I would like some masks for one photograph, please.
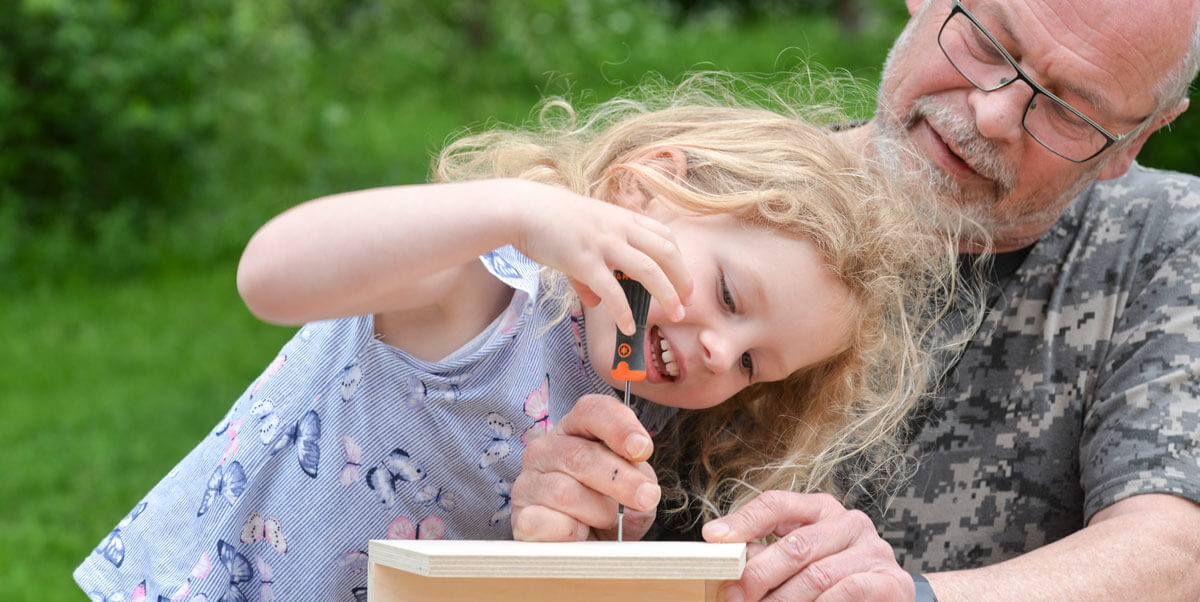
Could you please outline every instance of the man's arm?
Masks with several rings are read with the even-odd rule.
[[[1118,501],[1096,513],[1087,527],[1070,536],[1007,561],[983,568],[932,574],[927,576],[940,602],[966,600],[1177,600],[1190,602],[1200,599],[1200,505],[1180,497],[1166,494],[1144,494]]]
[[[1178,600],[1192,602],[1200,598],[1200,504],[1168,494],[1144,494],[1119,501],[1098,512],[1087,527],[1070,536],[1007,561],[983,568],[926,575],[940,602],[1014,600],[1094,601],[1111,600]],[[912,600],[912,585],[895,578],[903,573],[893,558],[880,555],[858,513],[840,508],[827,496],[770,491],[738,511],[705,526],[705,539],[723,542],[746,541],[773,531],[782,539],[754,552],[735,591],[722,591],[735,600],[813,600],[822,595],[821,600]],[[835,535],[853,533],[850,538]],[[848,545],[834,545],[844,539]]]

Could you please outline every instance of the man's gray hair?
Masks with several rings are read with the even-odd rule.
[[[1154,90],[1158,105],[1155,109],[1155,113],[1172,108],[1182,99],[1188,95],[1190,85],[1200,69],[1200,15],[1193,27],[1191,38],[1187,52],[1179,65],[1156,85]]]

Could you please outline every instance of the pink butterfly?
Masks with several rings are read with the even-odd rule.
[[[283,366],[286,361],[286,355],[281,353],[273,361],[266,369],[262,375],[256,383],[254,388],[251,392],[252,394],[256,393],[267,381],[272,376]]]
[[[346,435],[342,439],[343,446],[347,460],[339,476],[338,481],[340,485],[347,486],[357,481],[361,477],[359,469],[362,461],[362,450],[350,436]]]
[[[146,598],[146,581],[142,581],[135,589],[131,595],[131,602],[143,602]]]
[[[281,522],[274,516],[264,518],[259,512],[255,511],[248,516],[242,530],[241,541],[248,545],[252,545],[264,537],[274,549],[281,554],[287,552],[287,544],[283,534]]]
[[[243,421],[242,417],[235,421],[231,422],[227,430],[231,440],[221,458],[220,464],[225,465],[228,460],[236,453],[240,446],[240,440],[237,436]]]
[[[534,424],[527,428],[522,435],[522,442],[527,445],[530,441],[546,434],[553,426],[548,414],[549,406],[549,377],[547,374],[540,386],[529,394],[524,403],[525,414],[534,420]]]
[[[445,534],[445,522],[438,516],[429,516],[416,525],[409,519],[405,517],[400,517],[392,521],[387,529],[386,538],[391,539],[399,539],[412,540],[416,539],[427,540],[441,539]]]
[[[204,552],[192,570],[187,579],[176,591],[170,599],[170,602],[181,602],[187,599],[191,589],[192,582],[204,579],[212,570],[212,563],[208,553]]]
[[[257,553],[254,558],[254,563],[259,575],[261,582],[259,593],[259,598],[260,602],[273,602],[275,599],[275,594],[273,590],[273,570]]]

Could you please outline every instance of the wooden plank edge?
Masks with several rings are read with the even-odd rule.
[[[714,544],[702,542],[564,542],[560,543],[458,540],[372,540],[369,544],[370,562],[429,577],[558,578],[688,579],[727,580],[740,578],[746,559],[746,544]]]

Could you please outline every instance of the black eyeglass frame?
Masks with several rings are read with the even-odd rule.
[[[1126,134],[1116,135],[1110,133],[1106,129],[1036,82],[1028,76],[1004,47],[959,0],[952,0],[952,9],[938,32],[938,45],[950,64],[969,83],[983,92],[990,92],[998,90],[1018,81],[1024,81],[1033,91],[1022,116],[1022,129],[1041,145],[1063,159],[1077,163],[1084,163],[1091,160],[1119,142],[1128,138],[1141,127],[1141,124]],[[971,22],[993,45],[1002,55],[1016,73],[1016,77],[991,88],[987,88],[975,82],[958,67],[942,43],[942,34],[952,18],[960,13],[967,17]],[[1074,159],[1059,152],[1038,138],[1026,125],[1027,116],[1039,94],[1044,95],[1060,106],[1066,109],[1095,129],[1105,138],[1106,142],[1102,147],[1084,159]]]

